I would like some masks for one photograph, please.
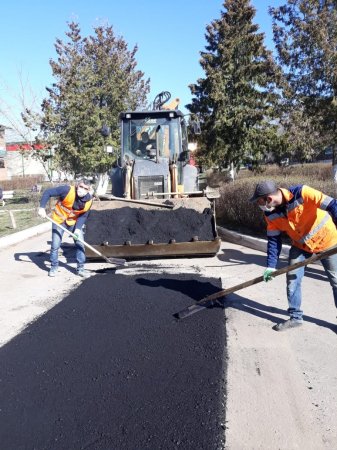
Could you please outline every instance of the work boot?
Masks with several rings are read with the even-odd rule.
[[[284,331],[293,328],[301,326],[303,324],[303,320],[297,320],[292,318],[285,321],[279,323],[272,328],[276,331]]]
[[[81,268],[77,270],[77,275],[83,278],[87,278],[90,277],[90,273],[83,268]]]
[[[58,268],[56,267],[51,267],[48,274],[49,277],[55,277],[57,273]]]

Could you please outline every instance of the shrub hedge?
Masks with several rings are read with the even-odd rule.
[[[27,175],[23,177],[21,176],[15,176],[11,178],[13,179],[7,180],[0,180],[0,186],[1,186],[3,190],[19,190],[30,189],[36,184],[42,184],[44,179],[44,175]]]

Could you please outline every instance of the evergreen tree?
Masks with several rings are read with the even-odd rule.
[[[297,151],[303,159],[321,151],[322,147],[331,146],[335,148],[333,164],[336,164],[337,118],[337,0],[289,0],[286,4],[280,7],[269,9],[273,19],[274,39],[280,62],[284,68],[285,79],[287,83],[283,91],[287,107],[284,122],[288,140],[293,147],[293,151]]]
[[[116,37],[111,26],[94,28],[95,35],[82,38],[78,23],[69,23],[68,42],[57,39],[55,46],[58,58],[50,61],[53,75],[57,81],[47,89],[49,96],[43,101],[42,108],[43,114],[41,127],[45,140],[55,145],[57,157],[63,169],[78,174],[104,173],[112,166],[111,155],[106,153],[105,145],[109,144],[117,148],[119,144],[119,135],[118,116],[121,111],[144,107],[149,89],[149,80],[144,80],[144,74],[136,68],[135,56],[137,47],[129,51],[126,43],[122,37]]]
[[[278,97],[275,93],[276,81],[279,75],[279,70],[273,59],[272,54],[263,44],[264,34],[258,32],[258,25],[254,24],[255,9],[251,5],[249,0],[225,0],[220,18],[213,21],[206,28],[207,51],[201,52],[201,64],[206,77],[189,86],[194,97],[191,104],[186,106],[193,113],[199,113],[201,122],[202,132],[199,143],[202,149],[198,154],[205,162],[224,166],[232,163],[237,167],[248,158],[257,163],[263,159],[265,155],[276,148],[278,140],[277,126],[273,121],[274,107]]]

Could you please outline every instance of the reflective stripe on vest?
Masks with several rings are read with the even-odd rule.
[[[57,208],[55,207],[54,211],[58,216],[64,220],[73,217],[71,218],[75,218],[77,216],[71,213],[73,213],[72,209],[69,209],[65,207],[62,203],[58,202],[57,204]],[[63,211],[66,214],[62,214]]]
[[[329,220],[330,216],[327,212],[324,217],[320,223],[312,230],[307,234],[297,241],[298,242],[302,244],[303,244],[310,239],[321,229],[322,229],[327,222]]]
[[[326,210],[328,206],[333,199],[334,198],[330,197],[327,196],[323,201],[320,206],[321,209]]]
[[[62,201],[58,201],[54,209],[52,218],[59,224],[66,221],[68,225],[74,225],[78,217],[86,212],[90,209],[93,200],[90,200],[85,203],[85,207],[81,210],[73,210],[72,207],[75,201],[76,197],[76,189],[73,185],[66,196]]]
[[[284,218],[286,217],[284,213],[280,212],[274,212],[276,213],[269,214],[267,217],[269,221],[272,221],[277,219]]]
[[[296,200],[291,204],[288,204],[287,206],[287,210],[288,212],[291,211],[300,205],[303,204],[303,198],[300,198]]]

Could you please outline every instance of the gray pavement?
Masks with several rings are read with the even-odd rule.
[[[337,449],[337,352],[336,311],[330,286],[320,265],[314,265],[308,269],[303,285],[303,307],[305,315],[305,323],[303,327],[283,333],[272,331],[272,326],[279,321],[287,318],[287,307],[284,274],[269,283],[261,283],[229,295],[225,301],[228,354],[227,386],[226,449]],[[0,306],[0,343],[4,344],[23,331],[28,325],[62,300],[67,293],[80,285],[81,281],[74,272],[75,265],[66,252],[61,258],[60,270],[57,278],[51,279],[47,276],[50,233],[46,232],[22,239],[17,243],[2,247],[0,258],[0,279],[2,290]],[[223,288],[227,288],[260,275],[265,265],[265,252],[247,246],[245,239],[237,236],[235,242],[223,241],[219,255],[213,258],[197,258],[170,260],[159,260],[134,264],[117,272],[123,274],[160,273],[164,270],[168,273],[191,273],[207,277],[221,278]],[[94,274],[96,270],[106,267],[105,263],[90,263],[86,266]],[[198,313],[207,321],[209,310]],[[185,320],[195,320],[193,315]],[[287,264],[284,257],[281,264]]]

